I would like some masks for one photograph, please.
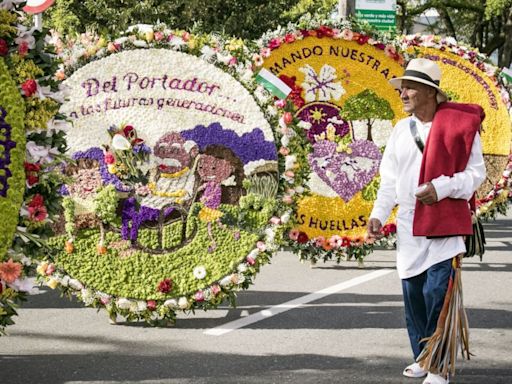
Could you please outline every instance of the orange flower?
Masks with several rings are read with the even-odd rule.
[[[0,264],[0,278],[4,280],[7,283],[12,283],[20,276],[22,269],[22,264],[18,263],[12,261],[14,260],[10,259],[9,260]]]

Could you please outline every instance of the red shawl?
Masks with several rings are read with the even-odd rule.
[[[485,115],[483,109],[478,105],[446,102],[439,105],[435,114],[430,132],[428,136],[423,154],[419,180],[419,185],[430,181],[439,176],[444,175],[450,177],[466,168],[469,159],[474,138],[480,127]],[[445,237],[459,235],[469,235],[473,233],[470,208],[467,201],[463,199],[446,198],[431,205],[422,204],[417,199],[413,224],[413,235],[417,236],[438,237]]]

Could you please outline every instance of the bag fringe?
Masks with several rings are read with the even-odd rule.
[[[420,341],[427,341],[423,350],[416,360],[422,368],[436,374],[442,375],[446,377],[448,374],[455,375],[455,365],[458,347],[460,344],[461,354],[465,359],[469,360],[471,355],[469,348],[469,328],[467,316],[463,304],[463,298],[461,274],[461,264],[459,255],[453,259],[453,268],[450,277],[447,291],[439,317],[436,329],[433,335]]]

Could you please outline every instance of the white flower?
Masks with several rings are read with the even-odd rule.
[[[121,45],[125,43],[127,40],[128,42],[128,37],[120,37],[113,41],[116,43]]]
[[[201,280],[205,278],[207,273],[205,267],[203,266],[198,266],[194,268],[193,273],[194,277],[199,280]]]
[[[178,305],[180,309],[185,309],[189,308],[189,304],[190,305],[187,298],[185,297],[180,297],[178,300]]]
[[[8,285],[8,286],[16,291],[20,292],[24,292],[35,293],[36,290],[37,292],[37,288],[34,290],[36,283],[36,278],[34,277],[29,277],[31,278],[27,278],[17,279],[11,283],[6,285]]]
[[[339,81],[335,82],[337,78],[336,69],[331,66],[326,64],[321,67],[319,75],[308,63],[305,66],[298,69],[306,75],[302,85],[305,91],[305,101],[310,102],[318,100],[322,101],[339,100],[346,92]]]
[[[120,134],[115,134],[113,137],[112,142],[112,146],[115,150],[119,150],[123,151],[128,150],[132,147],[130,143],[125,137]]]
[[[273,105],[269,105],[266,110],[268,114],[272,117],[275,117],[277,114],[277,110]]]
[[[146,301],[140,300],[136,302],[137,304],[137,311],[140,312],[145,311],[147,309],[147,305]]]
[[[221,279],[219,283],[222,287],[226,287],[230,285],[231,285],[231,276],[229,275],[227,276],[226,276],[222,279]]]
[[[83,287],[82,283],[75,279],[70,279],[68,285],[72,288],[76,290],[81,290]]]
[[[243,273],[247,271],[247,265],[244,263],[240,263],[242,264],[239,264],[237,268],[238,272]]]
[[[35,39],[32,35],[35,29],[36,28],[33,28],[29,30],[25,26],[21,25],[17,25],[18,32],[17,34],[17,38],[15,39],[15,43],[19,45],[23,43],[26,43],[29,49],[31,49],[35,48],[35,44],[36,40]]]
[[[138,307],[139,309],[137,302],[138,301],[131,301],[130,304],[129,311],[135,313],[139,312]]]
[[[81,295],[82,300],[86,306],[87,306],[91,305],[94,301],[94,294],[88,289],[87,288],[83,288],[80,293]]]
[[[457,45],[457,40],[454,38],[450,36],[445,38],[445,42],[449,45]]]
[[[284,147],[288,147],[288,146],[290,142],[290,140],[288,136],[287,135],[283,135],[281,138],[281,145]]]
[[[143,48],[148,47],[148,45],[145,41],[141,40],[135,40],[134,42],[133,40],[133,45],[137,46],[135,47]]]
[[[178,307],[178,303],[176,299],[168,299],[162,304],[165,306],[171,308],[176,308]]]
[[[281,219],[280,217],[282,223],[285,224],[288,222],[291,216],[291,212],[289,211],[285,212],[281,217]]]
[[[260,253],[260,250],[256,248],[257,249],[254,249],[249,253],[247,257],[251,258],[255,260],[256,260],[256,259]]]
[[[129,299],[123,298],[119,298],[116,303],[118,308],[123,309],[130,309],[132,303]]]
[[[47,122],[47,130],[49,131],[54,130],[58,132],[59,131],[64,131],[69,130],[72,126],[70,123],[64,120],[58,120],[52,118],[52,119]]]
[[[173,36],[173,37],[170,42],[170,45],[175,48],[178,49],[187,44],[181,37]]]
[[[299,127],[306,130],[310,129],[312,125],[310,122],[305,121],[301,120],[297,125]]]
[[[297,160],[296,156],[294,155],[289,155],[285,157],[285,168],[286,170],[293,169]]]
[[[216,53],[214,49],[209,46],[206,45],[201,48],[201,58],[206,61],[210,63],[212,63],[216,61]]]
[[[68,286],[70,281],[70,277],[68,275],[64,275],[66,276],[62,277],[61,281],[61,285],[65,287],[67,287]]]

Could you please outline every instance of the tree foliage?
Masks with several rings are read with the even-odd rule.
[[[398,28],[401,33],[411,33],[413,19],[429,9],[436,10],[439,15],[439,21],[430,27],[431,32],[443,35],[452,36],[458,40],[477,48],[482,52],[489,55],[496,51],[498,58],[498,65],[504,67],[510,66],[512,62],[512,0],[433,0],[415,1],[397,0],[398,14]]]

